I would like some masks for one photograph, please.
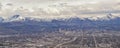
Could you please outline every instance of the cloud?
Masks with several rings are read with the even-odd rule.
[[[120,9],[119,11],[120,5],[119,6],[120,1],[118,0],[6,0],[4,1],[0,0],[2,4],[2,6],[0,6],[2,9],[2,11],[0,11],[1,12],[3,13],[0,13],[1,16],[10,16],[14,14],[21,14],[23,16],[31,16],[46,17],[51,17],[49,18],[56,17],[64,17],[73,16],[71,17],[78,16],[82,16],[86,14],[86,15],[91,14],[97,14],[101,15],[99,14],[112,13],[120,13]]]

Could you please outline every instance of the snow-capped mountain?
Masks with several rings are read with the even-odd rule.
[[[94,20],[90,18],[86,18],[82,19],[77,17],[73,18],[59,19],[49,19],[52,21],[45,21],[45,19],[34,18],[30,17],[23,17],[19,15],[15,15],[11,17],[5,19],[1,18],[0,19],[1,23],[0,21],[0,28],[1,28],[0,32],[8,32],[12,30],[12,32],[16,31],[15,32],[23,33],[27,33],[32,32],[32,33],[39,32],[51,32],[58,31],[59,29],[72,31],[81,30],[81,29],[86,31],[89,30],[99,30],[114,31],[120,31],[120,17],[117,17],[110,14],[108,14],[108,15],[102,18],[97,17],[97,20]]]
[[[14,15],[9,17],[5,19],[1,17],[0,18],[0,22],[15,22],[22,21],[22,22],[30,20],[35,21],[46,21],[59,20],[68,20],[74,18],[78,18],[82,20],[88,19],[94,21],[99,20],[103,21],[101,20],[111,20],[116,18],[120,18],[117,16],[115,16],[110,13],[105,16],[101,17],[90,17],[84,18],[74,17],[70,18],[72,17],[68,18],[70,17],[66,18],[59,18],[55,19],[57,18],[51,19],[47,18],[49,19],[36,18],[32,17],[25,17],[18,15]]]
[[[0,18],[0,22],[2,22],[4,20],[1,16]]]
[[[19,21],[24,21],[25,19],[26,18],[19,16],[21,15],[14,15],[12,16],[7,18],[1,21],[4,22],[8,22]]]
[[[110,20],[118,17],[116,16],[115,16],[110,13],[105,16],[101,18],[98,19],[100,20]]]

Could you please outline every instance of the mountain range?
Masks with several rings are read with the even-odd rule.
[[[120,17],[114,16],[111,14],[107,14],[106,16],[101,18],[97,17],[97,19],[87,18],[82,19],[77,17],[72,18],[60,19],[51,19],[47,21],[44,19],[35,18],[29,17],[23,17],[19,15],[14,15],[11,17],[7,17],[9,18],[5,19],[1,17],[0,18],[0,34],[12,34],[21,33],[19,34],[32,33],[47,32],[52,32],[59,31],[59,29],[69,31],[78,31],[82,30],[87,31],[92,30],[105,31],[103,30],[110,31],[120,31]]]

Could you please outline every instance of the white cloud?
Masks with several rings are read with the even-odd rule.
[[[85,15],[87,16],[89,14],[94,14],[94,15],[98,14],[100,15],[101,14],[106,13],[104,12],[109,11],[114,13],[115,12],[119,13],[120,4],[119,6],[120,1],[118,0],[0,0],[0,1],[2,4],[2,11],[0,11],[1,12],[0,15],[3,16],[10,16],[14,14],[21,14],[23,16],[32,16],[47,17],[53,18],[56,17],[64,17],[62,18],[70,16],[74,17],[75,16],[79,16],[81,17]],[[92,15],[90,15],[92,16],[94,16]]]

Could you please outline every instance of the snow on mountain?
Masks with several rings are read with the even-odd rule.
[[[2,22],[4,20],[1,16],[0,18],[0,22]]]
[[[8,17],[6,20],[5,18],[3,22],[8,22],[19,21],[24,21],[25,19],[26,18],[19,15],[13,15],[12,17]]]
[[[116,18],[120,17],[119,16],[111,15],[113,14],[109,13],[105,16],[99,17],[101,16],[97,17],[90,17],[87,19],[94,20],[110,20]]]
[[[21,21],[31,20],[36,21],[51,21],[55,19],[56,20],[64,20],[69,19],[72,17],[68,18],[70,17],[66,18],[52,18],[54,19],[45,18],[47,19],[43,18],[45,19],[41,18],[29,17],[25,17],[18,15],[14,15],[5,19],[1,17],[0,18],[0,22],[8,22]],[[105,16],[101,17],[89,17],[85,18],[73,17],[72,18],[78,18],[82,20],[83,20],[87,19],[96,21],[97,20],[110,20],[116,18],[118,18],[118,16],[115,16],[110,13]]]
[[[8,19],[12,21],[17,20],[24,20],[26,18],[19,16],[21,15],[15,15],[11,17]]]
[[[82,30],[80,29],[87,30],[109,30],[116,31],[120,31],[120,17],[117,17],[111,14],[107,14],[109,15],[102,17],[98,17],[96,18],[98,19],[94,20],[95,17],[91,19],[90,18],[86,18],[82,19],[77,17],[72,18],[68,18],[62,19],[63,18],[59,19],[61,18],[57,19],[48,19],[50,20],[46,19],[39,18],[29,17],[24,17],[19,15],[15,15],[6,19],[3,20],[3,23],[0,23],[1,28],[2,27],[5,27],[5,29],[11,29],[17,31],[21,33],[23,33],[27,32],[27,33],[31,32],[35,33],[36,32],[50,32],[61,29],[68,30],[73,30],[71,31],[76,30]],[[6,32],[8,32],[7,30]]]
[[[110,13],[105,16],[99,19],[104,20],[108,20],[116,18],[116,16],[115,16]]]

